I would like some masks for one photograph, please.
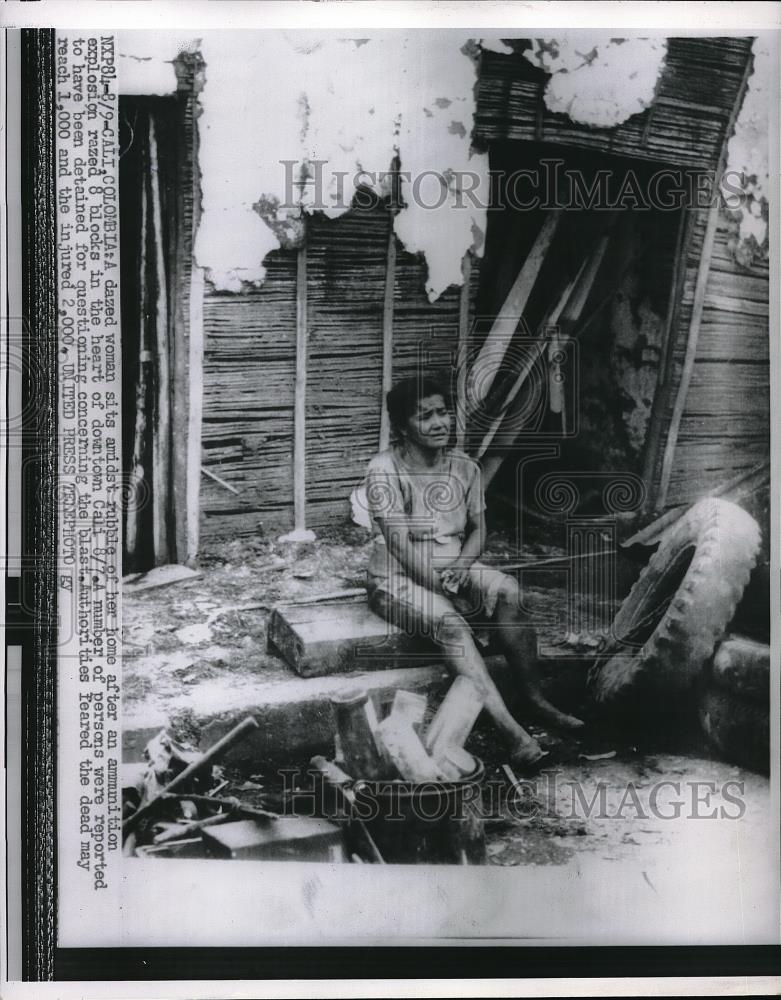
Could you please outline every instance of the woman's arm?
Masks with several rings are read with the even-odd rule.
[[[416,546],[411,538],[409,519],[404,509],[401,485],[395,475],[388,470],[370,467],[366,479],[366,494],[371,516],[383,535],[389,554],[394,557],[408,576],[415,582],[431,590],[442,593],[438,575],[426,557],[428,546]]]
[[[456,560],[443,572],[443,576],[448,585],[456,588],[466,583],[471,566],[479,558],[484,546],[486,531],[485,515],[482,511],[478,515],[469,517],[467,524],[467,533],[460,553]]]
[[[429,560],[424,557],[428,550],[428,546],[416,546],[411,539],[408,522],[404,514],[394,514],[389,517],[375,515],[375,519],[383,535],[389,552],[400,564],[413,581],[438,593],[443,593],[438,574],[433,569]]]

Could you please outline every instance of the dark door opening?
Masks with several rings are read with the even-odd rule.
[[[526,357],[521,343],[544,337],[546,349],[535,349],[534,366],[506,412],[516,417],[512,433],[495,433],[484,458],[505,458],[492,478],[489,495],[497,512],[522,507],[541,514],[537,486],[543,474],[578,474],[579,513],[592,516],[606,513],[600,502],[606,475],[624,473],[641,476],[652,404],[664,357],[667,313],[672,288],[682,209],[655,207],[649,197],[659,165],[551,145],[508,141],[492,144],[490,152],[493,185],[476,311],[473,352],[476,358],[529,256],[540,252],[540,236],[545,226],[552,231],[512,342],[516,347],[494,379],[484,405],[490,413],[470,429],[469,450],[482,458],[491,413],[501,412]],[[524,466],[522,495],[518,497],[517,463],[543,444],[559,452]],[[562,344],[547,342],[561,336]]]
[[[171,561],[175,549],[173,531],[172,451],[176,444],[172,417],[171,378],[173,364],[175,263],[178,223],[176,184],[179,167],[177,159],[177,102],[175,98],[120,97],[120,202],[123,411],[123,572],[139,572]]]

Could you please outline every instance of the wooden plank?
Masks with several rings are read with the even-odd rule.
[[[154,315],[155,331],[153,349],[156,371],[155,404],[152,432],[152,529],[155,565],[167,564],[169,557],[168,523],[171,463],[170,458],[170,420],[169,337],[167,284],[163,243],[158,154],[154,117],[149,115],[149,179],[151,194],[152,235],[154,243],[156,290]]]
[[[203,269],[193,265],[190,278],[189,321],[189,378],[186,450],[187,455],[186,478],[186,492],[184,518],[186,533],[184,553],[178,553],[179,559],[183,557],[188,565],[192,565],[197,559],[199,551],[200,507],[200,472],[202,456],[203,399],[204,393],[203,358],[203,290],[204,286]]]
[[[485,400],[497,371],[501,367],[505,353],[512,340],[525,307],[556,233],[561,217],[561,209],[554,209],[547,216],[524,263],[493,324],[470,371],[467,387],[469,409],[473,410]]]

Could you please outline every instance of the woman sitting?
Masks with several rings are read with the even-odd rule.
[[[545,721],[568,731],[582,728],[583,722],[556,709],[541,693],[536,675],[537,638],[522,609],[518,584],[512,577],[478,562],[485,538],[485,507],[479,465],[462,452],[449,447],[451,420],[445,387],[435,379],[426,377],[403,380],[388,393],[386,403],[398,443],[371,459],[367,470],[366,491],[374,538],[369,567],[369,602],[375,612],[409,633],[430,637],[440,646],[449,669],[472,680],[483,698],[485,707],[509,746],[511,762],[520,767],[532,766],[545,755],[537,742],[512,716],[490,676],[476,644],[468,621],[489,621],[513,673],[536,714]]]

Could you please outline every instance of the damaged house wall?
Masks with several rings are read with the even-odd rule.
[[[383,308],[389,226],[393,224],[398,254],[393,299],[394,375],[402,375],[423,358],[431,365],[453,363],[458,333],[462,255],[470,249],[475,257],[467,305],[474,310],[486,223],[484,209],[459,209],[459,170],[485,176],[488,146],[497,140],[535,141],[685,167],[713,167],[719,158],[752,43],[747,38],[618,40],[602,36],[566,40],[484,39],[480,48],[460,32],[389,34],[371,40],[276,32],[260,36],[218,32],[199,38],[160,35],[156,51],[147,34],[120,33],[121,88],[124,93],[167,94],[177,85],[172,62],[180,51],[201,51],[206,65],[199,126],[203,213],[196,249],[197,264],[205,268],[203,463],[239,491],[236,496],[206,478],[202,480],[202,541],[289,524],[291,508],[297,249],[306,228],[310,367],[307,406],[307,502],[311,526],[322,527],[347,514],[347,497],[377,445],[379,431]],[[767,354],[767,267],[760,261],[740,266],[734,255],[747,224],[736,215],[720,224],[700,349],[730,366],[716,370],[727,395],[710,394],[727,422],[733,417],[732,395],[748,384],[736,359],[745,356],[760,379]],[[633,464],[640,459],[664,344],[663,312],[627,276],[609,309],[611,377],[623,392],[622,446]],[[411,198],[394,219],[382,201],[388,182],[364,177],[376,198],[351,209],[330,172],[387,172],[396,153],[403,171],[439,171],[444,181],[428,174],[417,194],[433,208],[416,210]],[[679,440],[696,466],[707,452],[707,473],[717,480],[736,463],[734,444],[709,438],[706,451],[698,451],[699,409],[685,414]],[[690,308],[701,227],[694,227],[669,359],[668,392],[681,372],[681,340]],[[761,121],[760,85],[747,89],[751,112],[735,131],[744,138],[731,158],[751,149],[751,128]],[[741,423],[756,448],[767,428],[761,391]],[[687,496],[685,477],[674,471],[669,502]],[[296,182],[317,179],[317,161],[328,160],[324,187]],[[692,382],[692,392],[710,392],[704,366]],[[296,203],[283,208],[292,180]],[[671,405],[657,398],[653,410]]]

